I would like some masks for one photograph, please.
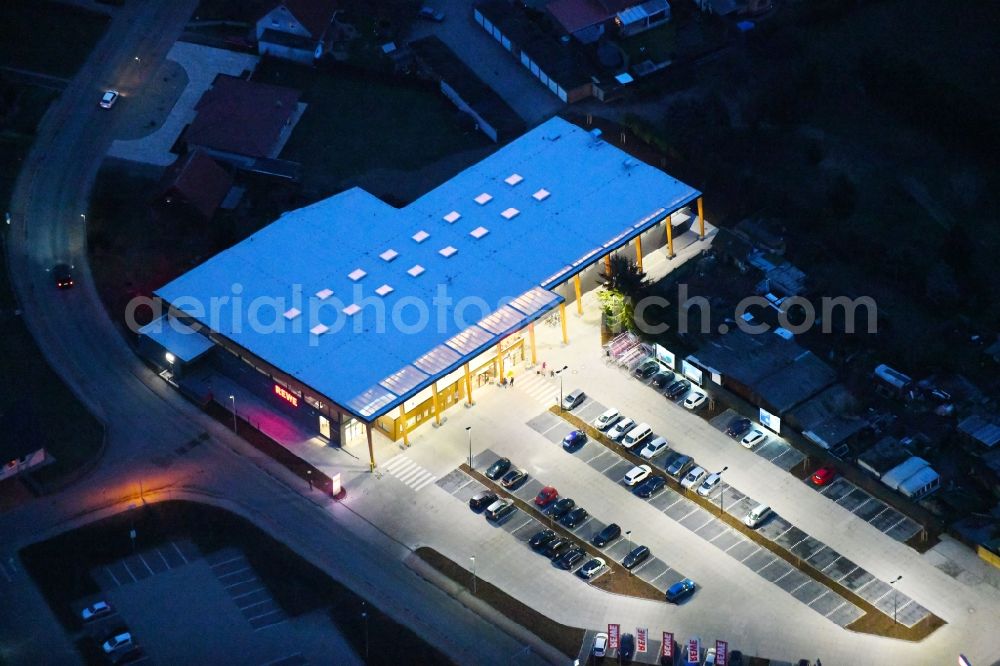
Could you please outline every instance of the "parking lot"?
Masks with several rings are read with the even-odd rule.
[[[863,519],[876,528],[897,541],[904,542],[921,532],[922,526],[842,477],[836,479],[828,485],[819,487],[807,484],[825,496]]]
[[[213,572],[251,626],[255,631],[285,621],[287,616],[274,600],[263,583],[258,577],[243,554],[236,549],[228,548],[213,553],[206,558]]]
[[[752,452],[788,472],[804,460],[806,456],[772,433],[756,425],[754,426],[768,434],[767,442],[752,449]],[[727,409],[709,422],[720,431],[725,432],[726,428],[731,421],[741,415],[731,409]]]

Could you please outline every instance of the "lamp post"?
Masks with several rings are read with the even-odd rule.
[[[473,595],[476,596],[477,594],[477,587],[476,564],[476,560],[475,556],[471,556],[470,558],[472,569],[472,583]]]
[[[306,471],[307,475],[307,480],[309,485],[309,489],[312,490],[313,486],[311,474],[312,474],[312,470],[307,469]]]
[[[724,512],[724,492],[725,484],[721,480],[721,476],[728,468],[728,466],[724,466],[718,473],[720,477],[720,517]]]
[[[564,411],[564,407],[563,400],[564,402],[563,391],[563,381],[562,372],[568,368],[568,365],[565,365],[554,373],[559,376],[560,388],[559,399],[559,403],[560,411]]]
[[[897,595],[895,587],[895,583],[902,579],[902,574],[893,580],[888,583],[893,587],[893,615],[894,625],[898,624],[897,623]]]
[[[237,432],[237,411],[235,397],[234,395],[230,395],[229,398],[232,402],[233,420],[233,427],[234,433]]]
[[[471,426],[468,426],[464,429],[468,432],[469,456],[469,460],[468,462],[470,470],[474,469],[473,466],[472,445],[472,441]]]
[[[631,537],[630,539],[631,530],[629,530],[625,532],[627,539],[628,546],[627,547],[627,553],[631,553],[632,550],[631,545]],[[632,574],[632,572],[630,568],[628,571],[630,577]]]
[[[362,612],[361,617],[364,623],[365,651],[365,663],[369,663],[369,644],[368,621],[368,615],[366,609],[366,602],[362,601]]]

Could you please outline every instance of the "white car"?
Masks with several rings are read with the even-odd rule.
[[[124,632],[113,636],[107,639],[102,646],[103,650],[107,655],[116,652],[129,650],[133,645],[132,635],[128,632]]]
[[[615,441],[621,440],[629,431],[635,427],[636,423],[632,418],[624,417],[606,432],[609,438]]]
[[[754,429],[741,439],[741,445],[746,448],[751,450],[767,441],[767,437],[760,429]]]
[[[634,486],[648,477],[651,473],[651,467],[648,465],[640,465],[635,467],[634,467],[625,474],[623,478],[623,483],[628,486]]]
[[[705,658],[703,662],[703,666],[715,666],[717,662],[716,661],[716,650],[714,647],[708,649],[706,653]]]
[[[622,418],[620,412],[614,408],[609,408],[595,419],[593,423],[594,427],[601,431],[605,431],[612,426]]]
[[[717,473],[711,473],[698,488],[697,493],[701,496],[708,496],[721,481],[721,476]]]
[[[101,108],[110,109],[115,103],[121,94],[116,90],[112,89],[106,91],[103,95],[99,104]]]
[[[658,437],[647,443],[640,452],[640,456],[645,459],[650,459],[666,450],[668,442],[662,437]]]
[[[113,611],[112,607],[106,601],[98,601],[81,610],[81,619],[86,622],[112,613]]]
[[[600,632],[596,634],[592,650],[592,655],[595,657],[605,657],[608,641],[608,633]]]
[[[586,397],[585,393],[579,389],[577,389],[564,396],[562,406],[564,410],[570,411],[581,404]]]
[[[686,489],[690,489],[697,485],[706,474],[707,473],[705,469],[699,466],[696,466],[690,470],[681,482],[681,486]]]
[[[707,403],[707,395],[699,391],[692,391],[685,399],[683,403],[685,408],[693,411],[699,409]]]

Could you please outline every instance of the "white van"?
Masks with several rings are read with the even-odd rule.
[[[635,447],[651,436],[653,433],[651,426],[645,423],[641,423],[631,430],[623,437],[622,442],[623,445],[629,448]]]
[[[771,508],[765,504],[759,504],[748,512],[744,519],[744,524],[752,529],[756,528],[768,518],[772,513]]]

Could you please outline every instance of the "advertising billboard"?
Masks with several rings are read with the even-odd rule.
[[[759,422],[766,427],[776,433],[780,435],[781,423],[781,419],[777,416],[770,413],[761,407],[759,410]]]

